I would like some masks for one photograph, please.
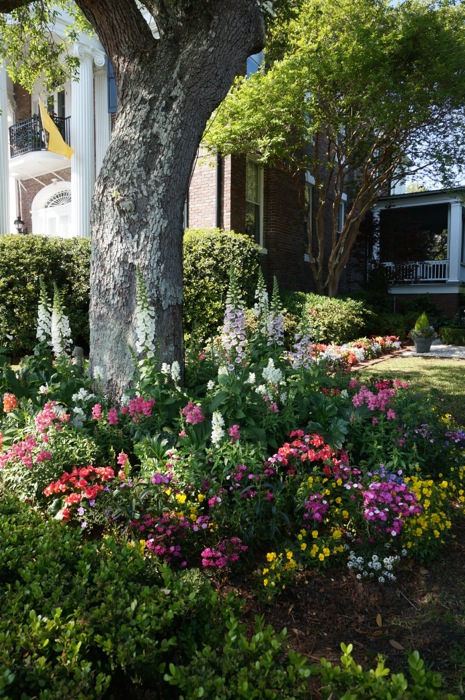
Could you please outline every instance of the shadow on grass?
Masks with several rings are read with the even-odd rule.
[[[459,359],[453,359],[398,356],[364,369],[360,371],[360,378],[376,377],[380,378],[393,379],[397,378],[409,382],[416,392],[426,393],[433,397],[438,403],[442,412],[452,414],[460,423],[465,424],[465,360]]]

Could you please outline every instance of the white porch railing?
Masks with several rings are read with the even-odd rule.
[[[446,282],[449,277],[449,260],[436,260],[432,261],[415,262],[397,263],[381,263],[387,273],[388,281],[393,284],[406,284],[425,283],[429,282],[433,283]]]

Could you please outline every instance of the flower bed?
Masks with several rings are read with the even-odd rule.
[[[193,351],[187,361],[185,387],[179,384],[180,371],[176,363],[157,368],[149,333],[139,333],[141,360],[135,365],[135,386],[118,405],[111,405],[89,378],[67,361],[65,338],[58,344],[54,364],[49,352],[43,311],[41,317],[42,344],[14,377],[4,369],[0,484],[47,516],[61,521],[64,528],[76,529],[86,538],[112,534],[122,546],[133,546],[145,560],[176,570],[200,569],[210,578],[243,569],[255,575],[258,594],[269,600],[284,590],[301,571],[338,567],[358,579],[372,579],[384,585],[395,580],[402,568],[427,561],[444,543],[455,514],[462,512],[465,501],[463,456],[465,433],[424,398],[413,397],[406,382],[377,381],[362,385],[347,372],[352,365],[400,347],[396,337],[359,340],[339,348],[316,343],[305,313],[291,351],[284,350],[279,302],[268,305],[262,288],[256,329],[250,337],[245,330],[245,313],[232,281],[222,336],[211,347]],[[140,316],[147,332],[147,296],[139,294]]]

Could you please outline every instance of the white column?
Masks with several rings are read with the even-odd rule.
[[[95,56],[94,60],[97,67],[94,78],[95,82],[95,156],[96,176],[98,176],[110,139],[111,128],[110,117],[108,110],[108,83],[105,58],[103,54]]]
[[[380,256],[380,216],[381,212],[377,207],[373,207],[372,213],[373,219],[373,230],[376,231],[375,237],[375,241],[373,245],[372,256],[373,261],[379,262]]]
[[[448,234],[448,248],[449,270],[449,275],[448,282],[456,283],[460,282],[461,274],[462,221],[462,206],[461,202],[454,202],[450,203]]]
[[[76,52],[80,59],[79,79],[72,82],[71,110],[71,145],[75,152],[72,157],[71,162],[72,206],[72,236],[90,237],[90,206],[95,177],[94,150],[94,111],[93,88],[93,57],[79,46]]]
[[[8,120],[8,107],[7,78],[5,65],[4,62],[0,64],[0,234],[10,233],[13,229],[13,220],[11,220],[10,211],[9,164],[9,143]],[[15,212],[14,218],[17,216]]]

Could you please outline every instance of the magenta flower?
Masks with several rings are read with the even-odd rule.
[[[95,404],[92,409],[92,418],[97,420],[101,420],[103,418],[101,406],[100,404]]]
[[[127,462],[128,462],[128,455],[122,452],[118,455],[117,459],[117,463],[123,468],[125,467]]]
[[[240,426],[237,424],[235,424],[229,428],[228,432],[231,439],[230,441],[232,445],[233,444],[238,441],[239,441],[240,437]]]
[[[186,407],[182,408],[182,413],[186,418],[186,422],[194,425],[203,422],[205,419],[200,406],[196,405],[191,401],[189,401]]]
[[[118,412],[116,408],[111,408],[108,413],[108,424],[111,425],[117,425],[119,421],[118,420]]]

